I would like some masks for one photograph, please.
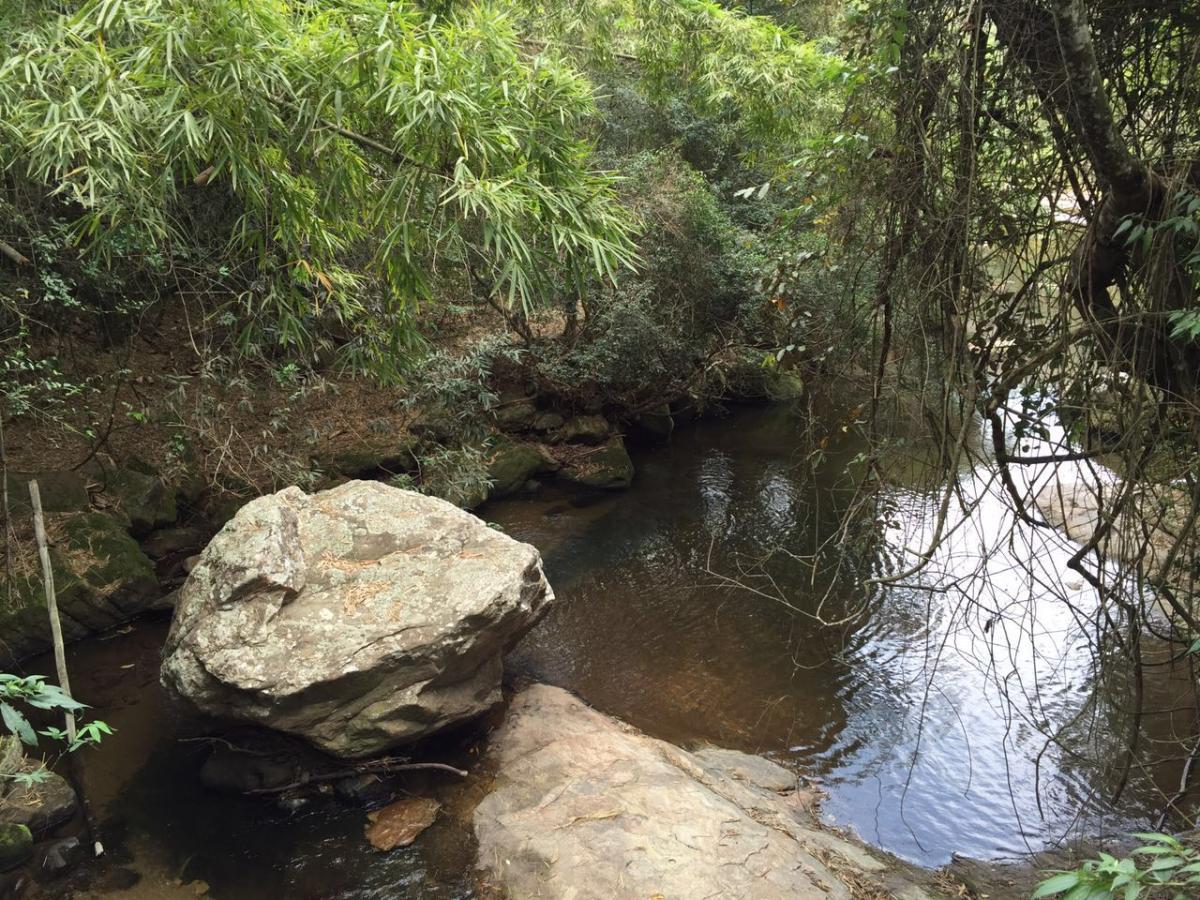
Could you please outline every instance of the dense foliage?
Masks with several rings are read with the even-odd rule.
[[[1200,497],[1200,81],[1195,77],[1200,14],[1183,0],[877,0],[725,4],[703,0],[428,0],[208,0],[9,0],[0,7],[0,375],[5,418],[68,419],[71,405],[113,379],[110,419],[133,369],[98,372],[63,364],[82,342],[129,349],[162,318],[180,317],[208,382],[236,383],[240,363],[267,364],[277,385],[314,385],[334,361],[406,388],[394,411],[413,420],[417,472],[399,478],[463,503],[487,493],[486,464],[502,387],[516,386],[565,413],[600,411],[626,421],[669,402],[699,407],[723,391],[737,366],[779,366],[851,384],[861,395],[841,421],[869,442],[853,476],[862,511],[878,498],[889,453],[927,427],[938,450],[925,486],[941,504],[926,562],[936,547],[966,463],[992,466],[1019,522],[1044,529],[1022,467],[1101,460],[1123,479],[1097,531],[1069,565],[1104,601],[1092,627],[1097,658],[1117,652],[1140,672],[1142,631],[1158,632],[1190,666],[1197,649]],[[1125,511],[1144,526],[1146,510],[1167,511],[1172,545],[1160,566],[1143,533],[1127,577],[1112,578],[1105,538]],[[1124,860],[1075,872],[1073,889],[1141,884]],[[1143,699],[1139,683],[1118,686],[1135,712],[1115,779],[1120,793],[1132,767]],[[1066,435],[1049,455],[1023,456],[1022,445],[1054,414]],[[204,397],[216,411],[190,419],[223,424],[236,401]],[[109,433],[89,428],[93,454]]]

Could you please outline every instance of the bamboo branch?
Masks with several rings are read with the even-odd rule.
[[[30,265],[30,260],[6,242],[0,240],[0,254],[6,257],[19,267]]]

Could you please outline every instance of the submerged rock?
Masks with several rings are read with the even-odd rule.
[[[769,761],[726,750],[691,753],[644,735],[592,709],[562,689],[536,684],[517,695],[490,748],[499,768],[493,791],[477,806],[473,823],[479,843],[478,861],[510,896],[549,898],[615,898],[682,897],[836,900],[859,896],[886,896],[918,900],[932,896],[896,863],[882,859],[819,826],[797,801],[795,776]]]
[[[1062,531],[1070,540],[1083,545],[1094,544],[1107,556],[1139,569],[1148,576],[1179,580],[1181,589],[1188,590],[1190,573],[1200,549],[1194,537],[1187,538],[1177,548],[1178,536],[1190,533],[1186,523],[1191,504],[1187,493],[1173,486],[1151,485],[1137,486],[1131,491],[1120,481],[1098,482],[1054,478],[1035,496],[1035,504],[1048,523]],[[1119,506],[1118,499],[1128,495]]]
[[[664,403],[658,406],[642,412],[630,419],[630,423],[635,433],[645,438],[653,440],[661,440],[670,436],[674,430],[675,424],[669,404]]]
[[[310,496],[295,487],[249,502],[213,540],[184,584],[164,653],[162,680],[168,691],[211,715],[250,721],[300,735],[328,752],[347,757],[367,756],[482,714],[500,701],[501,655],[539,618],[553,598],[535,548],[518,542],[444,501],[374,482],[355,481]]]
[[[86,859],[86,849],[82,841],[77,837],[72,836],[44,843],[35,847],[33,855],[32,868],[38,879],[52,879],[61,875]]]

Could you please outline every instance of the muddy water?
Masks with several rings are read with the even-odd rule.
[[[587,497],[555,491],[487,506],[481,515],[541,549],[560,603],[511,655],[511,676],[559,684],[654,735],[686,744],[709,742],[766,754],[819,782],[828,794],[825,815],[871,842],[917,862],[938,866],[955,853],[986,857],[1013,856],[1074,836],[1147,825],[1179,779],[1179,762],[1149,766],[1154,755],[1180,755],[1155,742],[1192,734],[1194,700],[1186,670],[1163,664],[1146,681],[1147,735],[1116,805],[1109,798],[1123,779],[1128,672],[1089,642],[1086,618],[1097,605],[1064,571],[1070,548],[1053,534],[1014,524],[987,465],[963,466],[945,527],[950,536],[925,572],[879,588],[864,581],[884,571],[902,572],[932,537],[940,498],[921,486],[929,454],[892,458],[885,516],[852,516],[849,530],[835,530],[854,494],[845,472],[862,448],[835,423],[819,459],[798,454],[798,414],[777,408],[746,410],[679,431],[668,445],[636,453],[638,480],[630,492]],[[218,797],[199,788],[195,774],[207,747],[165,709],[156,682],[157,651],[166,627],[160,623],[76,648],[73,664],[82,693],[119,732],[100,750],[88,752],[88,786],[119,862],[142,875],[141,896],[163,896],[177,882],[182,897],[203,881],[217,898],[458,897],[475,893],[468,810],[485,783],[414,782],[413,791],[441,796],[448,812],[412,849],[380,856],[362,841],[363,813],[330,801],[288,813],[262,801]],[[479,766],[472,737],[425,751]],[[1060,734],[1067,749],[1047,741],[1046,734]]]

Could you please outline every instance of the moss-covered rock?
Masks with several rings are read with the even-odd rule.
[[[120,623],[148,606],[159,590],[152,563],[119,521],[101,513],[92,512],[75,515],[48,515],[47,528],[58,604],[65,638],[73,640]],[[30,540],[21,544],[22,552],[14,558],[11,599],[4,581],[0,577],[0,661],[16,659],[49,647],[50,634],[40,562]]]
[[[560,474],[569,481],[589,487],[603,489],[622,489],[630,486],[634,475],[634,466],[621,438],[617,437],[605,445],[583,453],[562,469]]]
[[[410,471],[415,467],[414,450],[418,441],[410,435],[398,439],[378,440],[365,440],[341,446],[326,452],[313,459],[318,468],[331,475],[352,478],[373,475],[381,472],[395,474]]]
[[[531,478],[543,470],[545,463],[542,455],[536,447],[520,444],[504,443],[495,449],[488,462],[488,474],[492,484],[489,494],[490,498],[497,499],[509,496],[520,491]]]
[[[32,852],[33,841],[31,832],[26,826],[16,825],[0,824],[0,872],[11,870],[25,862],[30,856]]]
[[[781,402],[795,400],[802,396],[805,389],[804,382],[798,374],[771,364],[764,364],[762,359],[741,358],[725,370],[725,396],[731,400],[749,403]]]
[[[38,780],[30,784],[15,787],[0,800],[0,828],[16,825],[24,827],[37,836],[44,835],[73,816],[78,808],[78,799],[75,791],[63,777],[50,771],[40,771]],[[39,767],[38,763],[27,761],[23,769],[28,772],[36,771]]]
[[[799,375],[791,371],[772,369],[768,374],[766,382],[766,390],[769,399],[776,402],[785,402],[800,399],[805,393],[805,383]]]
[[[37,480],[42,509],[46,513],[67,513],[87,510],[91,504],[84,475],[74,471],[58,471],[34,473],[11,472],[7,472],[7,488],[10,510],[15,519],[31,515],[31,504],[28,485],[31,480]]]
[[[145,535],[154,529],[175,523],[178,514],[175,489],[169,486],[155,474],[145,471],[140,467],[132,466],[115,470],[107,475],[104,486],[106,492],[116,500],[116,505],[128,521],[128,529],[135,535]]]
[[[658,406],[637,414],[630,419],[630,424],[637,435],[652,440],[661,440],[670,436],[674,429],[675,423],[669,405],[664,403]]]
[[[556,431],[562,427],[565,421],[561,414],[551,411],[544,411],[537,414],[532,421],[531,426],[533,430],[542,433],[548,433]]]
[[[604,441],[611,431],[609,423],[602,415],[581,415],[568,420],[558,431],[556,435],[559,441],[577,443],[598,444]]]
[[[499,426],[506,431],[523,431],[531,429],[538,413],[535,403],[531,398],[523,397],[502,400],[495,410],[495,417]]]

